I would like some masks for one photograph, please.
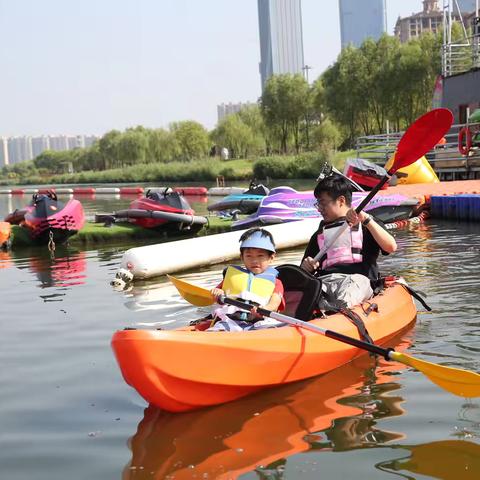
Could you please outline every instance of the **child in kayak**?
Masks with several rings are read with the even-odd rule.
[[[282,283],[278,278],[278,271],[271,266],[276,252],[273,238],[269,231],[259,228],[253,228],[246,231],[240,238],[240,256],[244,266],[230,266],[225,269],[223,281],[215,288],[211,290],[212,296],[218,300],[222,295],[233,296],[273,311],[283,310],[285,306],[283,295],[284,291]],[[250,314],[235,307],[226,305],[215,307],[212,323],[216,322],[207,330],[212,331],[235,331],[248,330],[276,326],[281,323],[271,319],[263,319],[257,315],[255,308]]]

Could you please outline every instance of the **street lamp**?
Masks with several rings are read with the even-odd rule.
[[[305,77],[307,81],[308,84],[309,82],[309,75],[308,71],[314,68],[308,65],[304,65],[304,67],[302,67],[302,69],[304,72]]]

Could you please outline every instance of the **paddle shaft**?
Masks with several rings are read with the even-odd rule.
[[[386,349],[373,344],[368,343],[352,337],[347,336],[337,332],[322,328],[316,325],[282,314],[265,309],[261,307],[257,307],[257,312],[264,317],[269,317],[282,322],[295,326],[307,329],[316,333],[320,333],[328,337],[342,342],[368,351],[375,354],[383,356],[386,360],[390,360],[390,353],[394,351],[393,349]],[[219,300],[222,303],[238,307],[245,310],[250,311],[255,307],[250,304],[237,299],[230,298],[222,295]]]
[[[379,182],[368,194],[362,201],[355,209],[356,213],[360,213],[378,192],[389,179],[390,175],[394,173],[391,168],[388,175],[385,175]],[[327,251],[349,227],[349,223],[345,222],[342,227],[338,229],[336,234],[334,235],[329,243],[323,246],[323,247],[317,254],[314,258],[315,261],[319,261],[323,257]]]

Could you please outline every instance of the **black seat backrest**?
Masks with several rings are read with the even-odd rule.
[[[275,267],[279,273],[278,278],[282,281],[285,291],[284,296],[286,304],[286,309],[282,312],[286,315],[306,321],[312,319],[313,311],[316,309],[321,292],[321,280],[317,278],[295,265],[287,264]]]

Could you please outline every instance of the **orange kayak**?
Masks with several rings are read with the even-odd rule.
[[[323,374],[351,361],[366,351],[301,328],[286,326],[278,328],[239,332],[211,332],[182,329],[166,331],[129,329],[115,332],[112,339],[112,347],[125,380],[130,385],[148,402],[167,411],[182,412],[228,402],[265,388],[281,385]],[[401,285],[393,285],[370,301],[378,304],[378,312],[373,311],[366,315],[361,305],[354,309],[362,318],[375,343],[382,344],[410,325],[416,319],[416,308],[410,295]],[[314,319],[311,323],[359,339],[358,329],[344,315],[334,314],[325,319]]]
[[[0,221],[0,248],[8,241],[11,235],[11,224],[7,222]]]

